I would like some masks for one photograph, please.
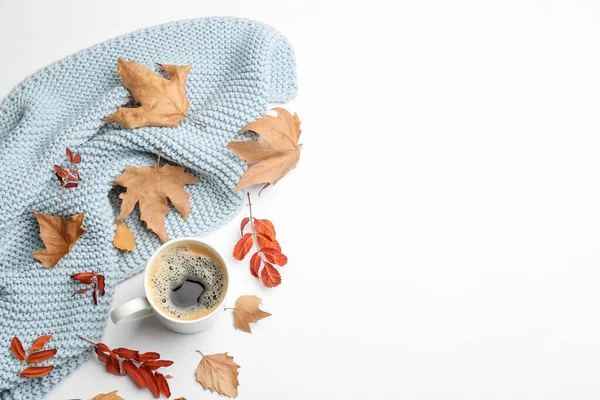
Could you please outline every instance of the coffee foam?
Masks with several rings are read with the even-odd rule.
[[[182,320],[190,320],[197,319],[209,314],[222,302],[228,283],[221,261],[209,250],[196,244],[184,243],[164,250],[156,257],[152,264],[148,275],[149,291],[152,302],[165,313],[174,318]],[[202,282],[205,288],[199,305],[184,309],[175,306],[171,300],[171,292],[189,278]]]

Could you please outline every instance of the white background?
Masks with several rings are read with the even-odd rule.
[[[102,340],[110,346],[157,351],[176,362],[170,369],[173,396],[194,399],[222,398],[203,390],[192,375],[199,360],[196,348],[206,353],[229,352],[241,366],[239,399],[279,400],[284,399],[598,399],[600,395],[600,323],[597,310],[600,299],[600,116],[600,3],[594,0],[546,1],[394,1],[395,9],[375,1],[325,4],[317,1],[84,1],[62,2],[0,0],[0,97],[37,69],[83,48],[136,29],[173,20],[215,15],[232,15],[258,19],[274,26],[289,38],[296,51],[299,79],[298,97],[286,106],[303,120],[303,152],[297,168],[256,202],[256,216],[272,219],[290,263],[284,269],[282,286],[266,291],[249,275],[247,262],[237,262],[229,256],[242,215],[205,239],[227,255],[232,272],[230,305],[240,294],[257,294],[273,316],[253,326],[253,335],[234,330],[229,313],[211,331],[187,337],[163,330],[153,318],[117,328],[109,322]],[[47,399],[86,398],[116,389],[127,399],[151,399],[151,393],[138,390],[129,379],[110,375],[93,358],[50,392]],[[141,275],[118,286],[115,306],[142,294]]]

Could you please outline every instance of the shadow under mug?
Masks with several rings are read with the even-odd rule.
[[[149,260],[146,266],[144,276],[144,291],[146,296],[134,299],[114,309],[110,315],[112,321],[116,324],[121,324],[147,317],[152,315],[156,316],[163,325],[174,332],[183,333],[196,333],[204,330],[212,326],[217,319],[224,306],[229,285],[228,283],[221,301],[211,313],[197,319],[189,320],[180,320],[168,315],[153,303],[149,294],[148,281],[148,275],[152,264],[157,256],[168,248],[179,245],[186,244],[194,244],[209,250],[213,255],[219,259],[223,268],[226,279],[229,280],[227,265],[219,253],[211,246],[193,237],[184,237],[167,242],[157,249]]]

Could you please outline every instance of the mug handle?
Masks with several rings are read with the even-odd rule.
[[[121,324],[144,318],[154,314],[152,307],[146,297],[139,297],[119,306],[111,312],[110,317],[114,324]]]

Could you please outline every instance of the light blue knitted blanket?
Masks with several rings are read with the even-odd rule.
[[[162,147],[162,158],[185,167],[201,182],[184,188],[190,193],[191,214],[185,223],[174,208],[165,220],[169,238],[202,235],[219,226],[236,214],[243,202],[242,195],[231,190],[245,171],[243,163],[225,146],[245,124],[263,115],[268,103],[289,101],[296,93],[295,60],[287,40],[269,27],[253,21],[230,18],[208,18],[173,23],[149,28],[111,40],[82,51],[36,73],[13,90],[0,106],[0,216],[0,399],[39,399],[59,381],[87,359],[90,346],[75,337],[76,333],[95,341],[101,339],[115,286],[121,281],[141,271],[152,252],[161,244],[157,236],[145,227],[136,211],[125,221],[137,238],[136,251],[130,254],[115,249],[112,240],[115,230],[115,218],[121,202],[112,181],[129,165],[139,166],[154,165],[158,148]],[[118,56],[137,61],[158,72],[156,63],[193,65],[186,85],[190,106],[189,115],[207,125],[206,130],[186,119],[174,128],[151,127],[127,130],[100,120],[132,100],[116,73]],[[48,214],[67,216],[83,211],[85,233],[77,242],[67,258],[63,258],[54,269],[46,269],[30,254],[44,248],[32,210]],[[18,336],[27,350],[36,336],[54,334],[49,347],[57,347],[58,353],[50,362],[57,367],[47,377],[20,380],[18,373],[25,366],[10,353],[9,346],[12,336]],[[53,173],[53,164],[65,164],[65,147],[82,154],[82,160],[79,170],[84,180],[80,187],[66,190],[61,201],[59,185]],[[85,271],[97,271],[106,276],[107,293],[95,307],[89,295],[70,297],[81,286],[70,280],[70,275]]]

